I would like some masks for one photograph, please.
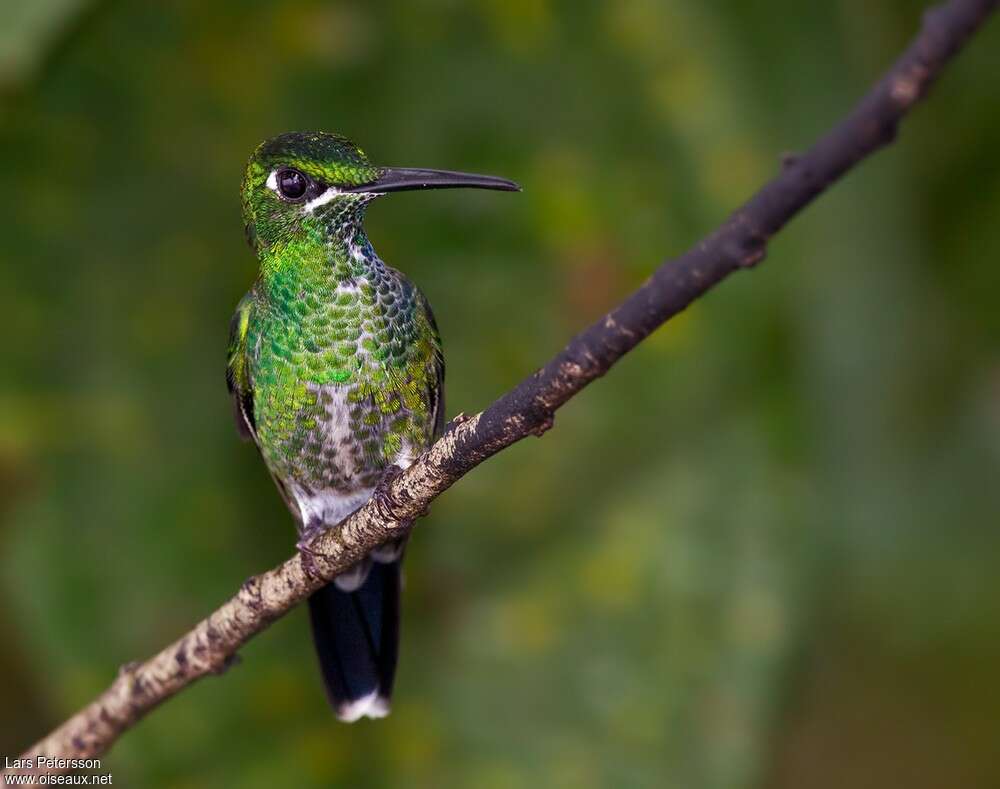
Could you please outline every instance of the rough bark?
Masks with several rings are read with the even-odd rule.
[[[945,66],[996,8],[999,0],[951,0],[926,12],[922,29],[907,49],[846,117],[803,154],[786,156],[778,173],[710,235],[683,254],[660,265],[645,284],[612,311],[572,339],[562,352],[479,414],[453,419],[443,436],[407,470],[388,475],[370,501],[338,527],[317,536],[307,550],[266,573],[248,579],[231,599],[175,642],[144,662],[125,665],[107,690],[24,754],[71,758],[99,756],[152,709],[204,675],[224,672],[242,645],[374,547],[407,532],[435,498],[481,462],[528,435],[541,435],[553,425],[554,412],[665,322],[734,271],[756,265],[764,258],[770,238],[801,210],[853,166],[894,139],[900,121],[927,90]]]

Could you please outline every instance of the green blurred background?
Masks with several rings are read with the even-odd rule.
[[[238,668],[187,690],[128,733],[104,760],[119,785],[134,787],[597,787],[983,787],[1000,785],[1000,573],[1000,165],[1000,22],[993,21],[914,114],[896,145],[846,178],[779,236],[763,266],[734,278],[659,332],[559,414],[555,431],[507,450],[445,494],[416,532],[409,555],[402,656],[392,717],[349,727],[335,723],[320,688],[304,610],[295,611],[245,648]],[[706,4],[700,0],[345,2],[0,0],[0,530],[0,754],[14,755],[105,687],[121,663],[150,655],[220,603],[244,578],[289,556],[293,527],[255,451],[237,440],[222,375],[229,317],[256,273],[240,227],[238,187],[245,158],[260,139],[291,129],[337,130],[359,141],[377,163],[488,171],[521,181],[524,194],[399,194],[372,207],[367,228],[383,258],[412,275],[433,302],[447,347],[449,415],[478,410],[550,357],[572,334],[638,285],[660,260],[694,243],[776,168],[781,153],[802,148],[840,116],[912,35],[923,5],[915,0]]]

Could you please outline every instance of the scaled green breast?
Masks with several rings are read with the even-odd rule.
[[[419,452],[430,442],[434,430],[432,407],[438,396],[439,341],[422,297],[410,283],[391,270],[381,267],[362,276],[331,277],[304,288],[299,276],[276,278],[258,298],[251,313],[246,339],[258,439],[265,458],[276,474],[311,484],[347,485],[352,474],[376,475],[407,447]]]

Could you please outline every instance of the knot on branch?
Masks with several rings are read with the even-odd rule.
[[[237,652],[231,654],[222,656],[220,661],[214,661],[210,670],[213,675],[220,676],[227,672],[231,668],[240,664],[243,660]]]
[[[722,252],[726,259],[737,268],[751,268],[763,260],[766,256],[766,238],[754,236],[747,238],[732,238],[724,246]]]
[[[117,682],[121,683],[127,688],[126,697],[126,705],[129,710],[141,706],[143,697],[151,690],[140,670],[143,664],[138,661],[130,661],[119,667]],[[109,725],[113,725],[115,721],[106,708],[101,707],[101,716]]]
[[[729,224],[729,232],[721,235],[722,243],[720,252],[724,259],[736,268],[748,268],[754,266],[765,258],[768,238],[768,234],[751,218],[748,211],[740,210],[731,216]],[[793,167],[798,166],[798,161],[788,166]]]
[[[451,432],[466,422],[471,418],[463,412],[460,412],[448,422],[443,431],[443,433],[447,433]]]
[[[800,163],[802,157],[799,153],[792,151],[787,151],[780,154],[780,164],[782,169],[787,171]]]
[[[121,665],[118,670],[118,678],[122,680],[134,681],[137,670],[141,664],[139,661],[133,661],[129,661]]]
[[[540,422],[531,429],[532,434],[537,437],[541,437],[554,426],[554,413],[550,412],[546,412]]]
[[[929,70],[923,63],[915,62],[904,72],[895,76],[889,87],[889,92],[892,99],[900,108],[907,108],[916,102],[922,95],[926,86],[929,75]],[[895,127],[892,134],[895,135]]]

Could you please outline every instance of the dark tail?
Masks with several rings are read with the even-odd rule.
[[[398,654],[400,579],[400,560],[387,563],[372,560],[366,579],[355,591],[344,592],[334,582],[314,593],[309,600],[313,636],[328,697],[339,719],[349,723],[365,716],[376,718],[383,717],[388,713]]]

